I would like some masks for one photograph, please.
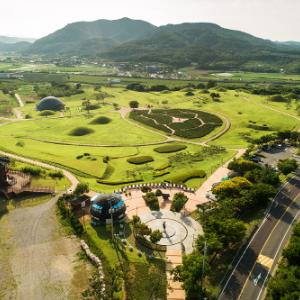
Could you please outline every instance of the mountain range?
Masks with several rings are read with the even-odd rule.
[[[226,29],[211,23],[186,23],[174,25],[167,25],[158,27],[144,21],[123,18],[118,20],[99,20],[91,22],[78,22],[70,24],[59,30],[30,44],[14,44],[17,50],[10,50],[19,52],[25,55],[41,55],[51,57],[64,56],[68,57],[75,56],[104,59],[111,61],[157,63],[162,63],[177,67],[184,67],[192,64],[200,68],[221,70],[240,69],[252,71],[278,71],[282,68],[292,72],[300,72],[300,50],[299,43],[295,42],[278,43],[256,37],[240,31]],[[0,50],[9,47],[0,43]]]

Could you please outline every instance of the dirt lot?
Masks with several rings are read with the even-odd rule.
[[[81,292],[88,287],[88,281],[92,268],[87,262],[83,261],[78,258],[78,253],[80,249],[78,240],[73,237],[66,237],[58,222],[55,213],[55,198],[45,203],[37,206],[25,208],[18,208],[3,216],[0,221],[0,299],[39,299],[81,299]]]

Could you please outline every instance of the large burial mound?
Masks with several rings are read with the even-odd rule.
[[[36,108],[39,111],[46,111],[44,110],[53,111],[60,111],[64,109],[65,105],[62,101],[55,97],[51,96],[43,98],[37,105]]]
[[[161,109],[157,109],[153,110],[138,110],[130,112],[130,118],[144,124],[163,131],[170,135],[174,135],[185,138],[189,139],[200,138],[205,136],[212,132],[216,128],[222,126],[223,122],[219,117],[212,114],[206,112],[193,110],[183,109],[171,109],[167,110]]]

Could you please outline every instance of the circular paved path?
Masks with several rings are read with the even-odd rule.
[[[193,250],[193,245],[198,235],[203,235],[203,230],[200,224],[190,217],[186,217],[182,214],[164,210],[160,211],[156,211],[146,212],[139,214],[142,222],[145,223],[153,230],[159,229],[163,233],[163,237],[158,244],[167,246],[167,250],[180,250],[186,253],[191,253]]]

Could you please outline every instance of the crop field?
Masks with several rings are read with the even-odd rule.
[[[47,82],[34,83],[21,84],[16,91],[25,102],[25,106],[19,109],[25,119],[8,121],[0,118],[1,149],[21,155],[52,163],[70,170],[83,182],[88,182],[93,190],[107,192],[115,190],[125,185],[146,182],[178,182],[196,188],[219,166],[232,157],[238,149],[246,147],[251,139],[280,130],[290,130],[298,128],[299,124],[296,101],[292,101],[288,104],[268,101],[268,97],[254,95],[240,91],[228,90],[210,90],[221,94],[217,102],[200,89],[187,88],[178,91],[142,92],[127,90],[122,86],[104,86],[100,88],[91,84],[81,84],[82,93],[60,98],[69,109],[46,116],[35,110],[40,99],[35,90],[36,85],[44,86]],[[210,147],[202,145],[223,129],[226,123],[230,123],[230,128],[215,140],[207,142]],[[139,109],[131,113],[128,103],[133,100],[138,101]],[[88,112],[85,108],[86,99],[90,102],[92,108]]]

